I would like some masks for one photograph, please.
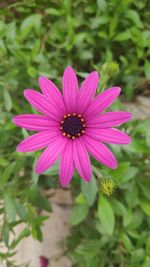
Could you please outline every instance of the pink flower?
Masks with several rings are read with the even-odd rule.
[[[47,258],[44,256],[40,256],[40,259],[41,267],[48,267],[48,263],[49,263]]]
[[[95,71],[89,74],[82,84],[80,90],[78,90],[78,83],[76,75],[73,69],[70,66],[65,69],[62,82],[62,88],[63,96],[53,82],[44,77],[39,77],[39,83],[42,93],[29,89],[24,90],[24,95],[28,102],[43,115],[33,114],[26,114],[15,116],[12,121],[18,126],[29,130],[38,132],[22,141],[17,147],[17,151],[22,152],[32,152],[47,147],[37,161],[35,168],[36,173],[40,174],[49,168],[60,158],[60,167],[59,176],[60,182],[63,187],[67,186],[71,180],[75,169],[76,169],[83,180],[89,183],[92,174],[89,153],[98,161],[108,167],[113,169],[117,168],[117,160],[108,147],[102,143],[119,144],[127,144],[131,142],[131,138],[120,130],[113,128],[126,122],[131,119],[131,113],[122,111],[104,112],[119,96],[121,89],[118,87],[113,87],[103,92],[99,95],[94,97],[99,81],[99,74]]]

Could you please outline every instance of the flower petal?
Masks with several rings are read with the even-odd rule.
[[[64,99],[68,112],[71,113],[75,112],[76,107],[78,99],[78,82],[75,71],[74,71],[72,67],[71,68],[70,66],[65,69],[62,82],[62,87]]]
[[[39,85],[41,89],[43,94],[50,100],[50,104],[52,102],[55,107],[59,107],[59,108],[64,114],[66,113],[66,109],[63,99],[63,97],[59,90],[56,86],[52,81],[45,77],[41,76],[39,79]]]
[[[80,138],[79,138],[73,142],[73,153],[75,166],[83,180],[88,181],[88,183],[91,179],[92,174],[90,160],[88,153],[83,143],[82,143]]]
[[[83,82],[81,85],[81,87],[79,95],[78,108],[79,112],[83,113],[88,106],[92,99],[96,91],[98,84],[99,80],[99,76],[97,71],[93,71],[95,72],[90,73],[87,77]]]
[[[58,138],[52,141],[51,143],[45,150],[41,155],[37,161],[35,168],[36,173],[40,174],[45,171],[51,166],[55,163],[64,147],[66,144],[67,138],[65,138],[61,137],[63,138]]]
[[[86,134],[89,136],[102,142],[104,142],[112,144],[127,144],[131,143],[131,137],[130,137],[125,133],[117,129],[113,128],[103,129],[99,129],[87,128],[86,130]]]
[[[99,141],[86,136],[84,136],[84,142],[87,149],[92,155],[95,159],[99,161],[103,164],[110,168],[114,169],[117,168],[117,161],[115,157],[109,149],[103,144],[99,142]]]
[[[37,133],[33,135],[28,137],[20,143],[17,147],[17,151],[20,152],[32,152],[40,149],[45,147],[49,145],[53,139],[57,138],[58,135],[59,137],[59,132],[55,129],[53,130],[51,130]]]
[[[24,95],[25,97],[32,106],[40,112],[57,121],[59,121],[62,117],[62,113],[58,108],[56,109],[52,103],[51,104],[48,98],[39,93],[34,90],[29,89],[25,89],[27,90],[24,90]]]
[[[87,121],[87,127],[98,128],[108,128],[120,125],[130,120],[132,116],[133,115],[129,112],[117,111],[113,111],[115,112],[108,112],[99,116],[91,118],[88,120]]]
[[[84,115],[86,116],[90,116],[100,112],[106,109],[116,100],[119,95],[121,91],[121,88],[119,87],[113,87],[111,88],[106,90],[96,97],[92,102],[87,110],[86,110]]]
[[[66,146],[64,150],[63,150],[61,154],[60,165],[60,169],[59,173],[60,181],[61,186],[66,187],[68,185],[72,178],[74,171],[73,153],[73,143],[70,139]]]
[[[57,127],[58,125],[58,123],[56,121],[52,120],[51,119],[41,115],[35,114],[23,114],[15,116],[14,116],[12,120],[14,124],[15,124],[20,127],[24,128],[28,130],[35,131],[43,131],[48,130],[52,127]]]

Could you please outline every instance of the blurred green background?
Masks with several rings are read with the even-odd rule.
[[[14,1],[10,0],[0,0],[0,7],[0,156],[0,211],[1,215],[0,236],[1,242],[8,248],[6,253],[0,251],[0,260],[5,263],[7,267],[15,266],[10,257],[13,253],[17,244],[25,237],[32,235],[35,239],[42,240],[41,224],[47,217],[38,214],[37,210],[41,209],[51,212],[50,204],[44,195],[42,190],[58,187],[58,164],[39,178],[33,171],[34,162],[39,153],[20,154],[15,151],[16,145],[29,133],[14,126],[11,121],[13,115],[23,113],[30,113],[35,112],[23,98],[23,89],[28,88],[38,89],[37,79],[41,74],[51,78],[61,89],[61,77],[66,66],[71,64],[78,73],[80,82],[87,73],[95,69],[101,73],[101,85],[99,90],[116,85],[122,86],[122,93],[119,101],[111,109],[126,108],[123,103],[130,102],[130,107],[134,107],[137,97],[142,96],[147,102],[150,95],[149,87],[150,65],[148,58],[150,54],[150,27],[148,19],[150,15],[148,1],[140,0],[136,1],[130,0],[87,0],[65,1],[31,0]],[[143,114],[126,125],[122,129],[127,131],[133,138],[132,144],[124,147],[111,146],[120,163],[117,170],[111,171],[93,161],[93,179],[89,185],[82,183],[76,173],[70,189],[75,200],[75,204],[73,208],[71,222],[72,226],[70,236],[67,241],[67,253],[71,258],[75,267],[150,267],[150,157],[149,153],[150,147],[150,126],[148,114],[143,120]],[[9,237],[15,226],[25,221],[26,226],[19,236],[10,241]],[[117,186],[116,191],[111,194],[109,181],[112,186]]]

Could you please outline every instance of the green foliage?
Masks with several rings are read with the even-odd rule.
[[[150,259],[150,255],[149,251],[150,245],[149,233],[150,199],[150,171],[149,142],[146,141],[149,135],[149,123],[145,120],[144,122],[134,121],[128,123],[128,127],[130,130],[130,134],[134,139],[134,143],[127,146],[121,146],[118,152],[117,152],[116,147],[112,146],[117,153],[118,160],[120,162],[119,167],[115,170],[109,170],[102,166],[101,169],[95,165],[93,169],[95,178],[99,181],[99,179],[107,178],[108,180],[113,178],[117,186],[116,191],[110,196],[105,196],[103,191],[97,192],[95,200],[90,209],[87,215],[87,218],[82,222],[72,229],[72,233],[68,240],[68,247],[70,251],[70,254],[75,263],[74,267],[85,266],[90,266],[105,267],[110,266],[114,267],[119,266],[139,267],[148,266]],[[88,206],[88,198],[91,196],[87,189],[86,196],[81,198],[81,194],[75,198],[80,200],[77,205],[82,205],[83,200],[87,202]],[[93,255],[93,249],[91,244],[95,245],[95,252]],[[82,258],[81,255],[81,249],[82,251]]]
[[[42,241],[41,225],[47,217],[38,215],[39,209],[51,212],[51,208],[47,199],[44,195],[44,189],[51,188],[57,188],[58,163],[40,177],[33,172],[35,160],[39,154],[26,153],[26,155],[15,152],[16,146],[22,139],[28,136],[28,132],[17,128],[12,124],[11,119],[14,114],[35,112],[23,98],[23,90],[28,87],[38,89],[37,80],[40,75],[45,75],[53,80],[61,87],[61,78],[64,68],[71,63],[78,72],[79,77],[85,77],[87,73],[95,69],[101,72],[101,82],[99,92],[115,84],[119,85],[123,88],[121,97],[126,100],[134,99],[137,93],[146,93],[150,74],[149,54],[150,36],[148,21],[148,1],[119,0],[75,1],[68,0],[60,1],[32,0],[24,1],[7,0],[0,2],[0,126],[0,214],[1,218],[0,233],[2,244],[8,250],[4,253],[0,252],[0,261],[8,267],[16,267],[11,258],[18,244],[24,238],[31,235],[36,239]],[[68,241],[68,254],[72,257],[75,267],[126,267],[150,267],[150,240],[149,236],[150,196],[149,166],[150,132],[149,121],[131,121],[126,129],[134,139],[133,144],[123,147],[111,146],[119,161],[119,166],[117,170],[109,170],[93,161],[93,178],[90,184],[81,182],[76,176],[72,183],[72,193],[75,198],[75,204],[73,208],[71,220],[72,228],[71,235]],[[107,179],[111,178],[118,188],[110,197],[106,196],[104,190],[95,182],[103,178]],[[25,222],[25,227],[19,235],[10,241],[10,233],[14,233],[15,225]],[[119,109],[121,105],[119,101],[112,108]]]

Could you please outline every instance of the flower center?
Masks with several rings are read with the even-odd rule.
[[[69,138],[74,139],[80,136],[85,132],[85,122],[81,115],[80,114],[72,113],[74,114],[70,114],[64,115],[64,119],[61,122],[60,130],[62,131],[63,135],[63,136],[67,136]]]

